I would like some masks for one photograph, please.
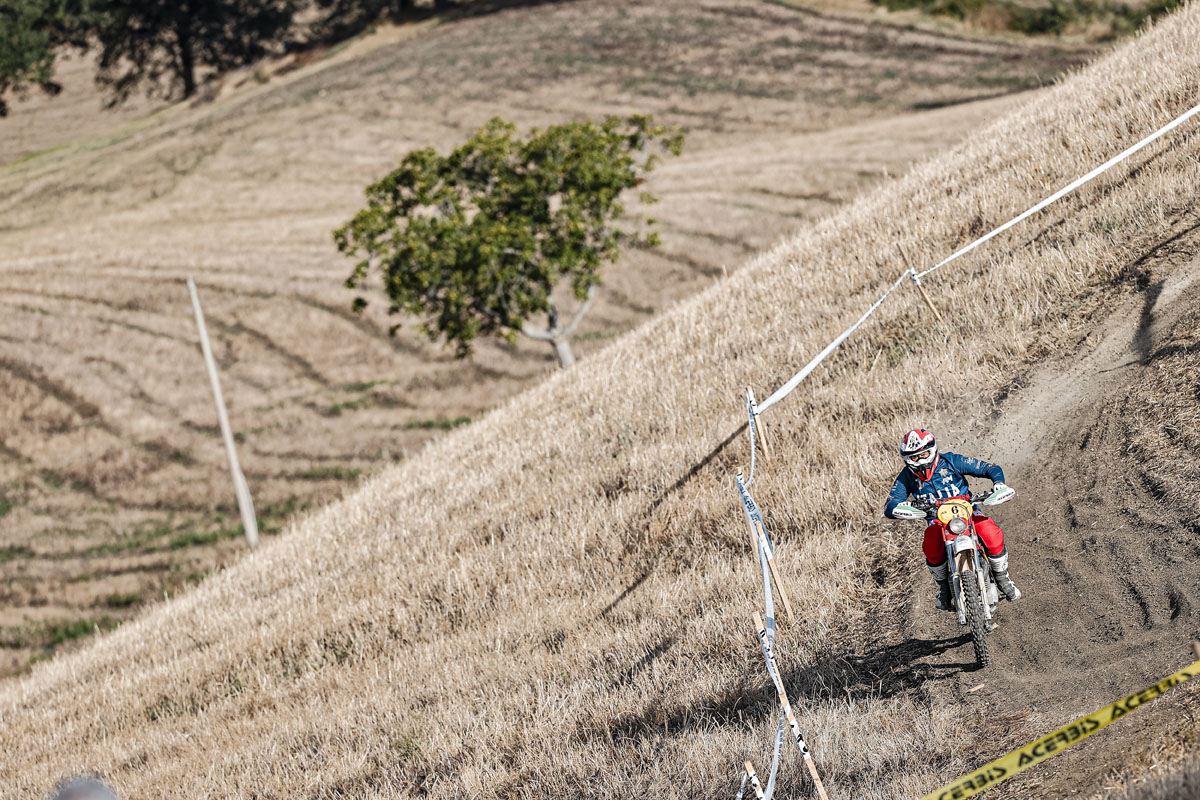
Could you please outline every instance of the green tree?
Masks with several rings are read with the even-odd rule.
[[[198,87],[197,72],[204,67],[219,71],[246,65],[272,52],[291,28],[299,0],[93,0],[88,24],[101,49],[97,81],[113,90],[112,103],[124,101],[138,85],[146,85],[150,94],[193,96]]]
[[[86,42],[80,24],[82,9],[77,0],[0,0],[0,116],[5,116],[8,110],[4,98],[8,93],[22,96],[29,86],[36,86],[50,94],[56,94],[62,89],[53,79],[53,70],[57,48],[68,45],[81,46]]]
[[[569,340],[589,306],[604,263],[614,261],[623,245],[653,246],[658,243],[651,218],[623,228],[621,194],[640,184],[659,158],[655,150],[680,154],[684,135],[678,130],[654,125],[650,117],[635,116],[625,120],[610,118],[603,123],[576,122],[533,131],[526,139],[517,138],[514,125],[497,118],[484,125],[472,138],[445,157],[430,148],[409,153],[398,167],[366,190],[368,205],[333,234],[339,251],[360,259],[345,284],[351,289],[363,289],[373,268],[380,271],[391,314],[407,313],[423,317],[421,328],[433,341],[443,337],[461,358],[470,352],[473,340],[482,335],[498,335],[513,341],[519,332],[551,344],[562,367],[574,362]],[[578,305],[569,321],[564,321],[553,290],[564,281]],[[531,324],[531,318],[545,314],[545,326]],[[361,295],[353,301],[359,312],[367,302]],[[643,192],[642,203],[654,202],[653,196]]]

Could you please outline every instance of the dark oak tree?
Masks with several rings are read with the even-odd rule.
[[[6,115],[8,109],[4,97],[8,95],[23,96],[29,87],[35,86],[50,94],[57,94],[62,88],[54,81],[53,71],[57,49],[67,46],[81,47],[87,42],[82,19],[83,11],[80,0],[0,0],[0,116]]]
[[[345,284],[351,289],[362,289],[374,271],[380,274],[391,314],[406,313],[422,317],[421,329],[433,340],[443,339],[465,357],[478,336],[497,335],[512,340],[520,333],[550,343],[562,367],[575,362],[569,340],[589,306],[604,263],[614,261],[623,246],[655,246],[654,220],[627,219],[621,197],[655,167],[659,152],[680,154],[684,135],[679,130],[656,126],[648,116],[609,118],[604,123],[576,122],[533,131],[525,139],[518,138],[514,125],[497,118],[487,123],[469,140],[444,157],[431,148],[410,152],[398,167],[366,190],[368,205],[333,235],[340,251],[360,259]],[[558,284],[568,285],[576,306],[568,319],[553,292]],[[353,304],[360,312],[368,301],[360,295]],[[653,195],[641,194],[642,203],[654,202]]]
[[[218,72],[249,64],[275,50],[291,28],[299,0],[92,0],[87,22],[100,48],[98,80],[111,89],[113,104],[124,100],[139,86],[145,86],[150,94],[193,96],[198,89],[198,74],[204,67]]]

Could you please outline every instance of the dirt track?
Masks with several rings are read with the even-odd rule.
[[[1182,225],[1183,235],[1146,259],[1154,268],[1133,276],[1137,285],[1111,301],[1112,313],[1096,321],[1076,346],[1046,360],[996,402],[993,417],[968,429],[944,418],[938,429],[945,447],[979,455],[1002,464],[1019,497],[996,513],[1010,546],[1013,576],[1026,595],[1016,607],[1001,604],[998,630],[990,637],[994,664],[984,671],[974,670],[970,645],[950,617],[934,611],[932,585],[922,569],[911,574],[915,587],[898,650],[913,657],[902,672],[924,678],[919,689],[963,704],[982,725],[977,734],[992,757],[1162,678],[1193,660],[1188,645],[1200,625],[1200,541],[1193,508],[1167,499],[1129,444],[1139,398],[1138,385],[1181,328],[1190,333],[1194,309],[1200,306],[1200,261],[1191,260],[1198,247],[1194,231]],[[1195,725],[1184,720],[1197,695],[1187,688],[1003,786],[996,797],[1053,798],[1102,792],[1112,783],[1108,775],[1145,766],[1133,763],[1137,750],[1155,749],[1155,741]],[[903,536],[916,554],[919,534],[915,530]]]

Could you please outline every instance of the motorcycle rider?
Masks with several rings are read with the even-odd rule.
[[[923,548],[928,568],[938,587],[937,608],[952,611],[952,597],[949,582],[949,568],[941,527],[936,517],[935,505],[938,500],[971,496],[966,476],[986,477],[993,481],[993,492],[989,499],[1010,497],[1016,492],[1005,485],[1002,468],[979,459],[950,452],[939,453],[933,434],[922,429],[908,431],[901,442],[900,453],[905,465],[893,484],[885,509],[885,516],[894,519],[926,519],[930,521],[924,535]],[[1017,601],[1022,594],[1011,579],[1008,569],[1008,557],[1002,530],[991,518],[975,512],[973,516],[974,526],[982,541],[998,587],[1008,601]],[[908,501],[910,495],[917,499],[911,505]]]

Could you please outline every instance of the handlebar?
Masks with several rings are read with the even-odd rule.
[[[947,500],[940,500],[932,502],[914,499],[909,501],[909,504],[918,509],[924,511],[931,511]],[[988,491],[971,493],[968,498],[968,501],[973,504],[980,503],[991,495],[992,491]]]
[[[896,519],[918,519],[925,518],[949,500],[967,501],[978,514],[981,510],[976,506],[987,505],[990,498],[997,493],[994,485],[991,490],[980,492],[972,492],[965,496],[941,499],[932,502],[917,498],[905,501],[903,511]],[[1014,496],[1015,492],[1010,488],[1005,487],[998,499],[991,501],[993,505],[1006,502]],[[901,511],[900,505],[895,510]]]

